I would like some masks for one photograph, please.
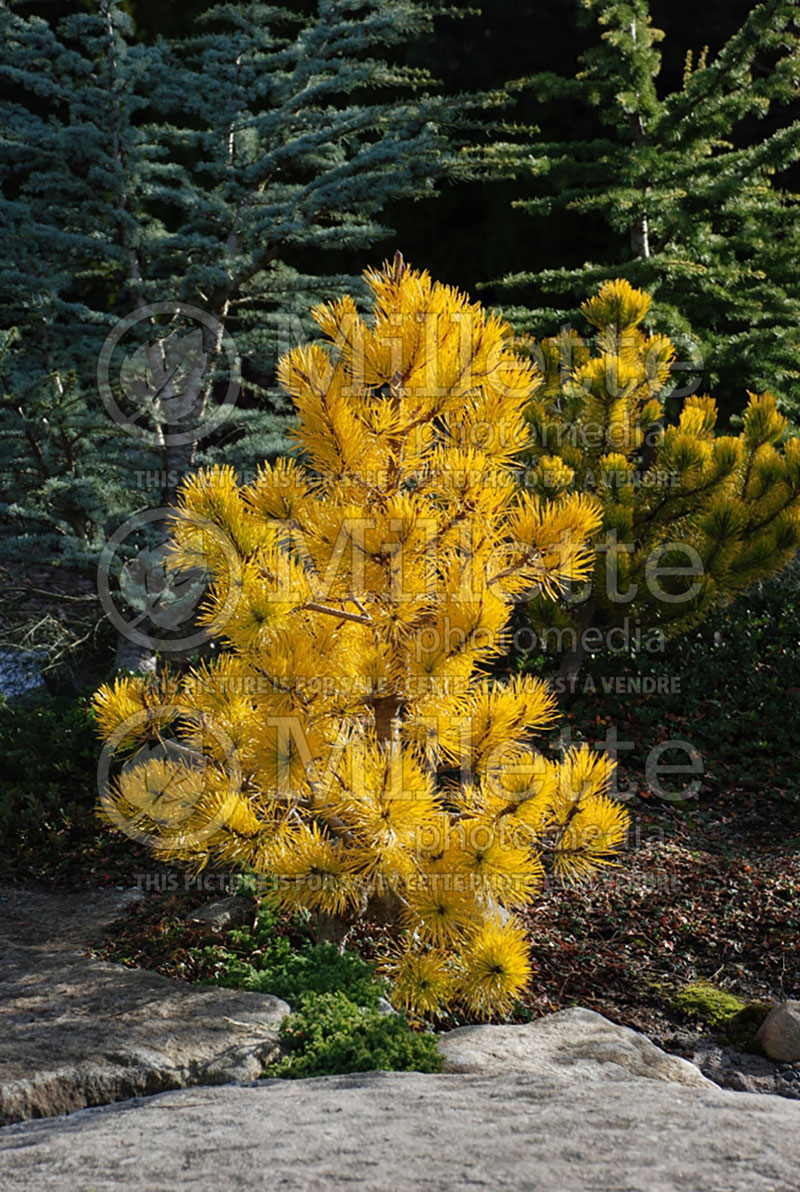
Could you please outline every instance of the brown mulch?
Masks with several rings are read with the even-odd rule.
[[[579,1003],[650,1034],[667,1034],[683,1021],[666,1010],[663,991],[703,979],[748,1001],[800,997],[800,850],[780,842],[797,834],[800,808],[780,797],[757,799],[735,791],[694,812],[650,805],[636,809],[629,846],[616,867],[606,869],[595,880],[575,888],[550,882],[525,916],[532,941],[533,980],[522,1002],[526,1013],[536,1015]],[[225,880],[212,874],[199,877],[206,889],[193,888],[191,879],[165,869],[159,886],[134,912],[124,937],[133,962],[158,967],[174,976],[194,938],[190,930],[176,927],[176,921],[189,907],[221,895]],[[372,925],[363,924],[354,943],[369,955],[377,941]]]

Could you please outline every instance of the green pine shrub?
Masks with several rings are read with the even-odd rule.
[[[194,959],[204,966],[215,966],[215,984],[267,993],[285,999],[295,1009],[281,1024],[281,1039],[289,1054],[270,1069],[268,1075],[290,1078],[379,1070],[394,1071],[416,1070],[432,1072],[441,1071],[441,1059],[433,1035],[412,1030],[404,1015],[382,1013],[378,1004],[387,991],[386,983],[376,976],[374,966],[351,949],[340,952],[330,941],[315,942],[299,922],[294,935],[279,934],[276,915],[262,907],[255,927],[230,930],[225,943],[196,950]]]
[[[372,1071],[411,1071],[442,1072],[442,1060],[434,1034],[413,1031],[403,1015],[383,1014],[377,1009],[357,1004],[341,992],[307,993],[301,996],[297,1010],[285,1018],[281,1026],[281,1040],[290,1053],[269,1070],[269,1075],[293,1079],[316,1076]]]
[[[213,983],[224,986],[268,993],[294,1004],[305,994],[322,995],[337,994],[366,1009],[377,1009],[379,1000],[386,992],[386,984],[376,977],[374,967],[354,951],[339,952],[335,945],[326,941],[316,942],[309,935],[294,937],[278,933],[276,916],[262,906],[255,927],[230,930],[224,945],[214,944],[195,951],[194,958],[203,968],[214,968]]]

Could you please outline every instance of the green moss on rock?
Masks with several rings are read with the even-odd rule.
[[[674,992],[672,996],[672,1004],[688,1016],[699,1019],[709,1026],[719,1028],[746,1008],[746,1003],[736,996],[705,982],[696,982]]]
[[[698,1019],[711,1029],[720,1032],[735,1046],[741,1050],[758,1053],[762,1051],[755,1036],[771,1007],[770,1003],[758,1002],[746,1002],[730,993],[703,981],[693,983],[673,992],[670,999],[672,1005],[688,1017]]]

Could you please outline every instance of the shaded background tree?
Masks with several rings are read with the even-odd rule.
[[[255,3],[204,5],[174,37],[143,37],[120,0],[94,0],[75,13],[73,5],[35,12],[25,4],[0,9],[4,47],[2,169],[3,265],[0,295],[7,334],[3,362],[2,454],[8,481],[0,511],[6,530],[3,560],[21,570],[32,556],[87,574],[112,530],[136,507],[169,503],[179,478],[197,462],[220,458],[251,469],[284,446],[284,419],[271,374],[284,337],[297,337],[300,312],[347,285],[346,256],[389,236],[381,214],[387,202],[431,195],[437,179],[460,168],[447,146],[443,128],[460,105],[435,97],[426,71],[397,61],[392,52],[407,39],[431,33],[433,12],[409,0],[375,3],[327,0],[301,11]],[[133,310],[166,300],[196,307],[207,316],[191,341],[179,312],[160,309],[139,320],[133,345],[116,353],[121,369],[105,398],[115,406],[116,425],[98,394],[98,364],[110,329]],[[231,335],[243,364],[242,392],[233,415],[216,419],[214,406],[227,386],[225,347]],[[180,369],[196,374],[191,404],[164,390]]]
[[[800,119],[793,118],[800,89],[800,21],[795,3],[770,0],[753,6],[741,26],[715,54],[700,43],[689,49],[680,85],[661,79],[663,32],[653,24],[649,0],[584,0],[582,18],[595,42],[581,52],[576,74],[543,71],[522,82],[543,105],[538,138],[490,146],[488,156],[500,174],[535,174],[541,179],[537,194],[516,199],[516,206],[544,221],[563,211],[584,256],[546,265],[528,236],[533,267],[514,268],[502,284],[531,305],[506,309],[518,329],[544,334],[577,315],[577,304],[603,281],[622,275],[654,296],[650,325],[679,341],[685,362],[704,361],[706,382],[715,388],[727,416],[741,408],[745,388],[772,388],[787,410],[796,410],[800,399],[800,290],[793,262],[800,239],[799,196],[791,192],[791,172],[800,152]],[[561,134],[549,114],[555,109],[585,108],[593,119]],[[586,216],[604,221],[611,238],[606,244],[589,244],[579,231]]]

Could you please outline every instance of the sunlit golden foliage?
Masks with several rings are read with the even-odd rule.
[[[456,1003],[481,1018],[506,1011],[529,978],[526,937],[514,914],[532,902],[548,865],[570,881],[609,862],[622,840],[627,814],[607,797],[610,762],[583,749],[558,762],[532,749],[531,738],[554,725],[555,700],[542,681],[527,676],[502,683],[487,678],[488,665],[504,648],[513,599],[536,588],[547,598],[589,573],[602,508],[591,496],[518,496],[512,472],[529,435],[525,414],[540,380],[534,367],[514,353],[509,328],[456,291],[408,268],[398,259],[365,277],[375,297],[372,317],[364,319],[348,297],[313,312],[327,342],[296,349],[280,362],[280,378],[295,402],[303,460],[265,464],[252,484],[240,488],[230,468],[212,468],[187,480],[174,521],[171,562],[175,568],[202,565],[212,576],[201,618],[224,650],[186,675],[179,692],[131,679],[103,688],[95,698],[99,727],[126,761],[103,798],[107,818],[147,840],[158,856],[191,865],[246,866],[271,878],[270,896],[277,905],[353,919],[388,907],[397,947],[386,962],[395,982],[395,1001],[418,1015]]]
[[[625,624],[627,619],[663,638],[686,629],[748,585],[783,568],[800,545],[800,439],[784,439],[787,424],[771,394],[750,395],[739,435],[716,434],[717,408],[713,397],[693,393],[685,398],[676,420],[668,419],[664,401],[677,351],[666,336],[649,334],[642,328],[651,304],[649,295],[620,280],[606,283],[581,309],[597,332],[591,345],[571,331],[544,340],[532,350],[541,371],[527,411],[533,437],[527,453],[533,464],[525,481],[532,499],[571,493],[583,499],[590,492],[602,503],[602,522],[595,539],[596,556],[590,585],[584,585],[581,601],[558,605],[540,592],[530,604],[533,622],[545,644],[570,649],[588,624],[601,630]]]

